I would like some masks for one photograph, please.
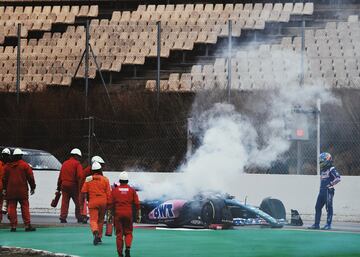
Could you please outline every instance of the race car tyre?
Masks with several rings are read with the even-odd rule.
[[[203,222],[205,227],[207,227],[214,222],[216,212],[215,211],[215,207],[213,202],[211,201],[209,201],[204,204],[201,211],[201,216],[202,222]]]
[[[276,219],[286,219],[286,212],[285,208],[283,204],[280,200],[268,197],[263,200],[260,205],[260,210],[264,211],[265,212],[271,216]]]

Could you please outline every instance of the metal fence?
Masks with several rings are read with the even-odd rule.
[[[360,123],[356,122],[321,121],[320,138],[320,146],[321,152],[328,152],[332,154],[334,160],[334,164],[342,175],[360,175]],[[262,170],[261,172],[267,173],[288,174],[297,174],[316,175],[317,157],[316,130],[315,121],[309,126],[309,140],[303,141],[293,141],[288,151],[284,153],[278,161],[273,162],[268,170]]]
[[[46,150],[56,156],[60,161],[64,161],[72,148],[77,147],[81,149],[83,153],[84,166],[88,162],[89,156],[98,155],[102,156],[106,161],[108,170],[121,170],[133,167],[150,171],[163,171],[170,172],[175,171],[185,159],[188,149],[192,146],[195,150],[199,143],[193,138],[193,144],[189,144],[190,137],[188,137],[187,121],[153,123],[145,122],[119,122],[93,117],[81,119],[30,120],[2,118],[0,125],[1,146],[19,146],[29,148]],[[328,151],[334,156],[336,168],[344,175],[360,175],[360,123],[350,122],[321,121],[321,151]],[[279,174],[316,174],[316,128],[314,119],[310,116],[309,141],[293,141],[289,150],[275,161],[266,169],[255,167],[247,172]]]
[[[82,119],[40,120],[1,119],[0,132],[3,146],[17,146],[45,150],[56,156],[60,161],[64,161],[68,156],[71,149],[76,147],[82,149],[84,164],[89,162],[89,156],[98,155],[102,156],[106,160],[108,170],[120,170],[131,167],[154,171],[174,171],[183,159],[186,153],[186,131],[187,121],[154,123],[139,123],[133,122],[129,123],[104,120],[97,118],[91,117]]]
[[[183,159],[187,151],[186,146],[187,137],[186,133],[187,129],[187,121],[154,123],[125,123],[112,121],[108,121],[95,118],[94,121],[92,143],[92,152],[105,156],[105,157],[114,169],[121,169],[129,167],[136,167],[154,171],[174,171]]]

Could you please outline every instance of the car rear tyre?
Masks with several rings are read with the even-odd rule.
[[[211,224],[212,224],[215,218],[215,207],[212,201],[209,201],[204,204],[201,211],[201,217],[205,227],[207,227]]]

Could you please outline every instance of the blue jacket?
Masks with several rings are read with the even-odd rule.
[[[341,178],[339,173],[338,172],[334,166],[331,167],[320,172],[320,191],[323,191],[329,189],[333,189],[336,184],[340,182]]]

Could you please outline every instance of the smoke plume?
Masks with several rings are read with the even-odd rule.
[[[170,198],[174,197],[189,198],[201,191],[225,191],[231,185],[235,186],[245,169],[249,167],[255,167],[268,168],[271,163],[278,160],[290,147],[291,143],[288,139],[289,131],[286,124],[293,114],[292,110],[297,106],[309,110],[315,108],[317,99],[321,99],[322,104],[338,102],[329,91],[325,90],[323,84],[298,86],[299,70],[291,64],[299,62],[300,56],[292,52],[286,53],[282,52],[278,54],[279,62],[287,63],[290,67],[280,86],[272,89],[262,91],[260,101],[249,101],[242,104],[242,108],[237,108],[238,103],[221,103],[215,98],[202,97],[200,92],[194,103],[192,114],[193,120],[191,130],[193,134],[199,141],[198,147],[194,151],[183,163],[178,169],[179,173],[171,180],[152,182],[150,186],[143,186],[146,190],[142,193],[144,198],[156,198],[165,195]],[[241,111],[246,109],[251,110],[251,114]],[[139,183],[146,184],[146,180]]]

